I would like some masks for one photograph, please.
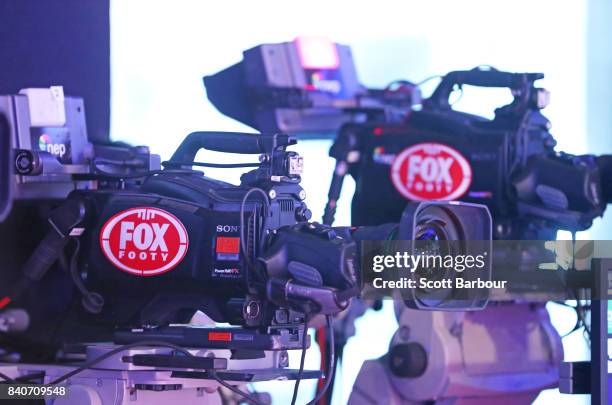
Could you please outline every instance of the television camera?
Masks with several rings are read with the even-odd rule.
[[[590,227],[594,218],[602,215],[607,203],[611,201],[610,156],[577,156],[553,151],[556,143],[549,131],[550,123],[540,112],[548,104],[548,92],[533,85],[543,74],[512,73],[478,69],[468,71],[456,71],[445,75],[436,89],[419,110],[409,112],[401,123],[348,124],[342,128],[330,153],[337,161],[348,165],[347,171],[356,178],[357,187],[353,201],[354,220],[368,225],[397,215],[397,211],[406,201],[435,200],[457,200],[481,203],[488,206],[494,218],[495,239],[554,239],[557,230],[581,231]],[[453,110],[449,102],[451,90],[465,85],[509,88],[515,98],[511,103],[497,109],[492,120]],[[333,220],[333,204],[339,195],[338,190],[331,188],[326,222]],[[389,198],[374,201],[370,190],[375,189]]]
[[[440,203],[414,204],[400,223],[369,227],[332,227],[311,222],[300,180],[304,160],[298,153],[286,149],[297,142],[288,135],[194,132],[187,137],[168,161],[163,163],[146,148],[121,145],[92,145],[87,141],[82,100],[64,96],[59,88],[26,90],[21,95],[0,97],[5,124],[0,137],[13,147],[6,179],[11,186],[5,196],[6,217],[0,227],[6,241],[14,237],[14,229],[29,216],[34,229],[4,247],[3,258],[15,247],[14,257],[2,274],[0,297],[1,353],[0,378],[12,383],[30,381],[56,385],[69,380],[70,386],[91,403],[120,396],[125,401],[150,401],[153,390],[159,402],[212,394],[220,384],[253,403],[262,401],[229,385],[274,379],[296,379],[318,377],[320,372],[289,369],[287,350],[308,348],[307,324],[315,315],[324,315],[331,326],[331,316],[340,314],[361,290],[360,241],[402,237],[407,239],[435,224],[435,207],[451,213],[461,210],[483,217],[484,236],[491,234],[486,207]],[[194,157],[201,150],[258,155],[259,162],[234,164],[197,162]],[[206,177],[193,167],[254,168],[242,175],[239,186]],[[214,321],[235,326],[196,326],[187,324],[199,309]],[[63,364],[77,359],[86,361],[75,364]],[[103,376],[94,367],[108,370]]]
[[[260,45],[244,52],[242,61],[220,72],[204,78],[209,99],[221,112],[259,130],[282,130],[295,136],[336,138],[329,155],[337,161],[323,223],[332,223],[344,176],[349,173],[357,181],[352,206],[352,223],[361,225],[380,224],[398,219],[407,201],[458,200],[488,205],[493,216],[496,239],[553,239],[557,229],[576,231],[587,229],[612,199],[612,156],[577,156],[554,151],[556,143],[549,131],[550,123],[540,112],[549,102],[549,93],[534,84],[545,76],[540,73],[511,73],[481,67],[466,71],[455,71],[444,75],[432,95],[423,101],[419,86],[407,81],[396,81],[384,89],[369,89],[359,83],[349,47],[318,38],[299,38],[292,42]],[[454,110],[449,100],[452,91],[469,86],[509,89],[514,97],[511,103],[497,109],[493,120]]]
[[[549,131],[550,123],[540,111],[548,104],[549,93],[534,84],[544,76],[540,73],[512,73],[486,68],[450,72],[444,76],[431,96],[422,100],[419,86],[407,81],[396,81],[384,89],[369,89],[359,84],[349,47],[321,39],[298,39],[292,42],[261,45],[245,51],[241,62],[204,79],[209,100],[223,113],[257,129],[283,128],[294,136],[334,138],[330,154],[336,161],[322,223],[332,224],[345,176],[349,173],[357,182],[351,212],[353,225],[374,225],[397,220],[410,201],[457,200],[487,205],[493,218],[493,238],[508,240],[554,240],[558,230],[578,231],[587,229],[612,200],[612,155],[573,155],[555,151],[556,142]],[[377,362],[366,362],[350,399],[356,403],[384,403],[388,401],[423,401],[442,398],[450,400],[477,397],[486,402],[492,397],[520,403],[533,399],[541,389],[554,386],[558,379],[558,365],[562,358],[561,342],[541,302],[491,305],[480,314],[418,313],[401,305],[396,312],[401,325],[391,344],[389,355]],[[452,334],[454,324],[467,334],[476,333],[483,324],[488,335],[510,336],[515,327],[528,325],[524,335],[543,343],[534,359],[522,369],[495,367],[497,354],[505,351],[519,356],[527,350],[521,339],[499,339],[500,345],[484,351],[461,340],[461,334]],[[449,98],[454,90],[461,90],[465,86],[508,88],[514,97],[511,103],[496,109],[494,120],[454,110]],[[539,272],[532,268],[525,275],[517,274],[508,289],[520,294],[548,290],[558,282],[559,272]],[[389,374],[389,390],[384,390],[372,375]],[[503,305],[512,305],[513,322],[495,322],[507,312]],[[516,263],[514,274],[536,262],[524,251],[528,263]],[[443,350],[441,357],[422,354],[453,346],[455,351]],[[516,257],[516,252],[497,253],[496,258]],[[429,324],[426,334],[404,333],[422,328]],[[346,341],[343,331],[337,331],[338,341]],[[508,264],[493,262],[493,270]],[[383,399],[381,391],[389,392]]]

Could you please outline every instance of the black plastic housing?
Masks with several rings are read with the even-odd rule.
[[[120,325],[137,324],[162,324],[174,321],[181,311],[193,312],[198,309],[206,312],[215,320],[234,323],[244,323],[240,305],[263,279],[257,279],[256,273],[248,271],[243,253],[228,259],[216,253],[216,244],[219,237],[240,238],[240,209],[244,195],[252,188],[233,185],[204,177],[200,174],[176,173],[171,172],[150,177],[137,191],[112,191],[81,194],[90,204],[95,215],[94,222],[86,236],[87,253],[83,261],[90,289],[107,298],[101,318]],[[101,248],[99,237],[102,227],[113,215],[134,207],[158,208],[173,214],[187,229],[189,244],[186,255],[174,269],[154,277],[138,277],[119,270],[105,256]],[[296,213],[306,208],[299,197],[301,186],[294,184],[282,184],[274,188],[277,197],[270,199],[267,210],[261,194],[250,195],[244,206],[246,228],[244,233],[251,262],[260,254],[260,247],[265,243],[263,239],[274,229],[296,223]],[[233,269],[223,273],[222,269]]]

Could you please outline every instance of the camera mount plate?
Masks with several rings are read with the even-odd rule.
[[[293,350],[302,349],[302,328],[297,326],[291,326],[284,329],[275,329],[275,333],[262,333],[256,330],[234,327],[209,327],[187,326],[169,326],[124,330],[120,330],[114,333],[114,343],[119,344],[127,344],[150,340],[163,341],[185,347],[219,349],[258,351],[271,350]],[[305,344],[307,349],[310,345],[310,336]]]

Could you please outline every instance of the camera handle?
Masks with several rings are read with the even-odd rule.
[[[270,153],[274,151],[296,143],[295,139],[283,134],[278,134],[270,135],[229,132],[200,131],[189,134],[183,141],[172,156],[169,162],[183,163],[186,162],[193,162],[198,151],[202,149],[227,153],[248,154],[261,154]]]
[[[525,100],[528,100],[530,89],[535,81],[544,77],[543,73],[513,73],[500,71],[493,69],[484,70],[480,66],[467,71],[454,71],[445,75],[429,99],[425,100],[425,106],[444,109],[450,109],[449,97],[455,86],[469,85],[478,87],[501,88],[506,88],[519,91],[515,97],[520,97]]]

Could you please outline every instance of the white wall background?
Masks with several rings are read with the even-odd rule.
[[[383,86],[393,79],[402,78],[417,81],[434,74],[486,64],[505,70],[545,72],[546,78],[540,84],[552,92],[552,104],[544,111],[552,123],[560,148],[576,153],[587,152],[585,107],[586,15],[586,0],[561,2],[549,0],[461,1],[402,1],[380,0],[375,2],[321,1],[296,2],[263,0],[248,2],[231,1],[211,2],[192,0],[113,0],[111,10],[112,106],[111,138],[149,146],[167,159],[185,135],[194,130],[253,130],[219,114],[206,98],[201,76],[214,73],[240,60],[242,51],[260,43],[288,41],[299,35],[322,35],[352,47],[361,81],[368,86]],[[334,399],[335,404],[345,403],[362,360],[383,355],[396,326],[391,311],[387,309],[378,313],[370,313],[357,322],[358,335],[350,341],[339,377],[341,383]],[[329,141],[302,142],[297,148],[306,158],[305,188],[315,219],[321,216],[333,163],[327,156]],[[463,109],[476,112],[491,112],[499,103],[500,94],[467,94],[461,101]],[[567,356],[578,358],[587,356],[581,333],[565,338]],[[539,403],[577,403],[585,398],[562,397],[552,391],[543,394]],[[348,198],[353,192],[350,183],[346,188],[337,223],[349,223]],[[272,383],[278,403],[290,393],[293,384]],[[318,354],[312,349],[306,364],[318,368]],[[304,382],[302,392],[309,395],[312,386]],[[217,177],[226,177],[225,173],[206,171]],[[226,178],[237,181],[238,172]],[[309,397],[305,394],[299,402],[303,403]]]

